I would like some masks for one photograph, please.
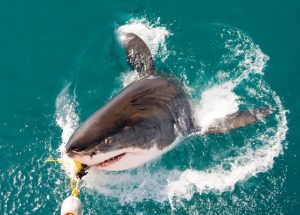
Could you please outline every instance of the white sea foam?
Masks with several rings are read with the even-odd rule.
[[[71,84],[69,82],[62,90],[59,94],[56,99],[56,122],[58,126],[62,129],[62,142],[64,146],[67,142],[69,138],[78,125],[79,121],[79,118],[75,111],[78,104],[76,101],[76,94],[71,95],[69,91],[70,89]]]
[[[66,162],[62,164],[64,168],[69,176],[73,176],[76,170],[74,162],[72,159],[68,158],[64,152],[65,145],[66,145],[70,137],[74,131],[78,126],[79,122],[79,117],[77,113],[76,112],[76,108],[78,104],[76,100],[76,96],[75,92],[71,93],[70,92],[71,83],[68,83],[62,90],[59,94],[56,99],[56,122],[58,126],[62,129],[62,135],[61,137],[62,143],[59,148],[59,152],[61,153],[61,158],[65,160]]]
[[[123,73],[122,72],[121,79],[123,87],[125,87],[132,83],[133,82],[139,79],[139,75],[137,71],[133,70],[134,71],[130,71]]]
[[[195,110],[195,118],[200,127],[202,132],[205,132],[209,127],[211,125],[218,119],[225,117],[227,115],[234,113],[238,111],[239,103],[239,97],[232,91],[234,86],[232,82],[226,82],[226,83],[219,85],[214,86],[206,90],[202,93],[200,102],[196,105]]]
[[[148,168],[141,168],[135,171],[128,171],[116,173],[110,172],[105,172],[94,170],[90,171],[85,179],[85,183],[86,187],[92,190],[96,190],[102,194],[111,197],[118,198],[120,203],[122,204],[139,202],[148,199],[153,199],[159,202],[164,202],[168,200],[166,193],[167,181],[174,178],[178,177],[180,171],[174,170],[170,171],[163,169],[158,169],[157,168],[155,172],[151,172]]]
[[[133,33],[140,37],[146,44],[148,47],[153,57],[158,57],[164,61],[167,57],[168,57],[169,53],[166,46],[166,38],[172,34],[166,29],[168,28],[161,26],[160,27],[160,22],[159,18],[155,23],[151,23],[145,18],[141,18],[143,19],[132,19],[126,24],[121,26],[117,29],[117,33],[121,34],[122,33]]]

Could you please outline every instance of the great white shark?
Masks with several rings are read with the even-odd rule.
[[[219,134],[248,125],[264,118],[272,112],[270,108],[266,107],[242,111],[237,112],[217,121],[207,129],[203,130],[195,121],[192,108],[192,102],[182,86],[173,78],[168,75],[157,72],[149,49],[143,40],[133,33],[121,33],[120,40],[126,52],[128,65],[139,73],[140,79],[135,81],[125,88],[116,96],[81,124],[72,135],[65,147],[65,151],[69,157],[80,162],[86,167],[94,167],[102,170],[113,171],[120,171],[138,167],[160,156],[173,148],[180,139],[197,132],[204,134]]]

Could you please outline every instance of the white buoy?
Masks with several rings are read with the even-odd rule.
[[[61,209],[61,215],[82,215],[82,205],[80,199],[72,195],[68,197],[63,201]]]

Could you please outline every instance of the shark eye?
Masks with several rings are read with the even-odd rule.
[[[113,142],[113,138],[112,137],[109,137],[105,138],[105,143],[107,144],[111,144]]]

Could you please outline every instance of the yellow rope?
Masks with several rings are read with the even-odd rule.
[[[63,163],[67,163],[65,160],[61,159],[53,159],[49,158],[44,162],[56,162]]]
[[[71,195],[77,197],[79,193],[79,191],[80,179],[77,179],[75,188],[74,189],[73,184],[72,185],[73,188],[72,189],[71,187],[72,191]]]
[[[75,160],[73,160],[75,164],[76,168],[76,174],[81,171],[82,167],[82,165],[79,161]]]
[[[81,171],[82,167],[82,165],[79,161],[73,160],[75,165],[75,173],[72,177],[70,182],[71,194],[73,196],[77,197],[79,193],[79,191],[80,179],[78,178],[76,176],[77,173]],[[63,159],[53,159],[49,158],[45,161],[48,162],[55,162],[67,164],[69,164],[71,163]],[[76,180],[76,184],[74,188],[74,183],[76,177]]]

